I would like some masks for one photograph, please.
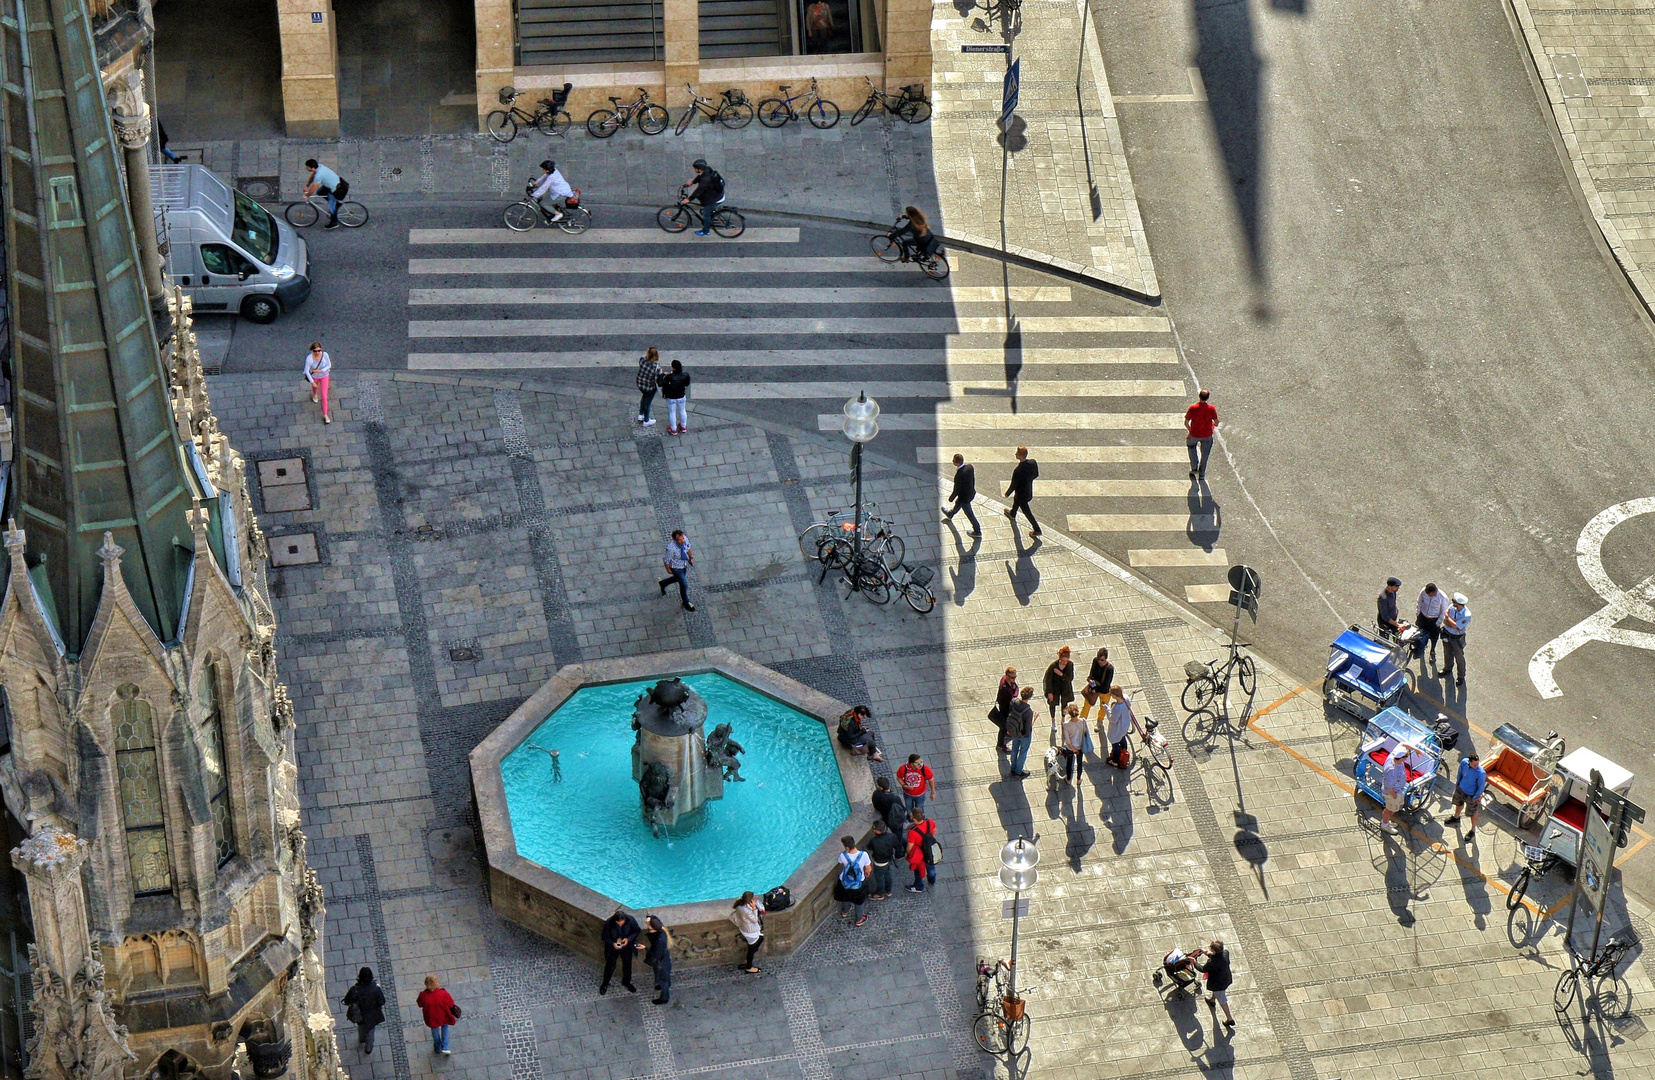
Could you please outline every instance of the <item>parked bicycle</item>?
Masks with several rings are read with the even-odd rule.
[[[1186,711],[1192,713],[1205,709],[1213,703],[1227,697],[1232,674],[1239,680],[1242,691],[1251,699],[1256,689],[1256,665],[1251,657],[1240,654],[1239,649],[1247,644],[1230,641],[1228,657],[1205,662],[1191,661],[1185,664],[1186,683],[1181,700]]]
[[[625,105],[620,104],[619,97],[609,96],[614,109],[597,109],[586,119],[586,128],[591,135],[598,138],[608,138],[629,125],[636,119],[639,129],[649,135],[659,134],[668,127],[669,115],[666,109],[660,105],[649,101],[648,91],[640,86],[637,99]]]
[[[1576,952],[1571,941],[1567,944],[1571,967],[1562,973],[1554,990],[1554,1008],[1558,1013],[1568,1010],[1581,992],[1581,984],[1585,982],[1588,992],[1593,992],[1593,983],[1599,979],[1615,977],[1617,968],[1624,957],[1640,943],[1637,935],[1630,930],[1610,939],[1596,958],[1584,958]]]
[[[924,84],[916,84],[903,87],[898,95],[882,91],[865,76],[870,91],[867,99],[853,114],[850,122],[853,127],[867,119],[875,107],[881,107],[888,113],[896,116],[910,124],[917,124],[928,120],[932,113],[932,105],[924,96]]]
[[[660,228],[669,233],[681,233],[699,220],[699,209],[681,201],[675,205],[659,208],[656,220]],[[735,207],[720,204],[712,211],[711,222],[713,231],[726,238],[739,237],[745,230],[745,220]],[[680,188],[681,196],[687,197],[688,185]]]
[[[288,223],[300,229],[314,224],[327,213],[328,197],[320,194],[314,194],[299,201],[288,204],[285,209],[284,216]],[[357,228],[368,222],[369,214],[365,206],[355,201],[339,201],[337,205],[337,217],[340,224],[348,228]]]
[[[1151,765],[1160,770],[1163,775],[1169,775],[1173,760],[1168,741],[1158,730],[1159,722],[1147,714],[1143,720],[1143,729],[1139,734],[1140,740],[1146,753],[1146,770]]]
[[[842,527],[851,520],[853,510],[831,511],[825,520],[814,523],[801,533],[799,540],[802,554],[808,559],[819,560],[821,555],[820,547],[827,537],[840,535]],[[869,521],[879,520],[877,504],[868,500],[862,506],[862,527],[866,538]]]
[[[590,227],[592,218],[590,211],[580,204],[580,189],[574,189],[574,195],[565,199],[561,219],[554,221],[552,215],[533,194],[537,182],[532,180],[526,185],[524,198],[508,206],[504,212],[504,223],[508,229],[517,232],[528,232],[539,224],[554,225],[566,233],[573,234],[582,233]]]
[[[1507,895],[1506,905],[1508,910],[1513,910],[1521,904],[1533,879],[1544,876],[1562,860],[1560,856],[1541,847],[1519,842],[1520,852],[1525,864]]]
[[[905,543],[895,532],[890,521],[870,515],[863,522],[860,554],[865,558],[870,558],[888,568],[900,565],[905,557]],[[818,542],[817,559],[824,564],[823,578],[828,569],[843,569],[849,567],[857,549],[856,530],[849,520],[839,522],[839,535],[825,534]]]
[[[696,93],[693,87],[686,83],[686,89],[691,93],[692,103],[686,109],[675,128],[675,135],[683,135],[697,114],[705,116],[709,122],[717,122],[730,129],[740,129],[750,123],[755,113],[754,109],[739,88],[728,89],[722,92],[722,100],[715,106],[713,101]]]
[[[839,122],[840,110],[836,104],[820,97],[817,79],[812,76],[810,89],[798,95],[787,96],[790,86],[784,85],[779,87],[782,98],[765,99],[758,107],[758,118],[765,127],[779,128],[804,116],[814,126],[820,129],[833,128]],[[796,109],[794,102],[807,103]]]
[[[870,237],[870,245],[874,253],[882,262],[893,263],[905,260],[915,262],[927,276],[935,280],[944,280],[949,276],[950,268],[944,250],[939,243],[928,253],[914,252],[910,255],[900,242],[884,232]]]
[[[531,127],[548,136],[563,136],[573,121],[563,108],[572,89],[572,83],[565,83],[561,89],[553,92],[551,99],[541,99],[535,112],[531,113],[519,108],[515,104],[521,93],[512,87],[504,87],[498,93],[498,97],[505,109],[492,111],[486,118],[485,125],[490,137],[501,143],[509,143],[515,139],[521,126]]]
[[[899,563],[894,567],[887,568],[886,576],[890,578],[893,590],[900,593],[907,604],[916,612],[922,614],[929,613],[936,606],[936,597],[929,586],[935,575],[931,566],[911,566],[905,563]]]
[[[1027,1046],[1030,1026],[1023,998],[1008,997],[1010,966],[1003,960],[991,961],[979,960],[976,991],[977,1011],[973,1024],[973,1034],[980,1047],[989,1054],[1020,1053]],[[1025,993],[1037,987],[1023,987]]]

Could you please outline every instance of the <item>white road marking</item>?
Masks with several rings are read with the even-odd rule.
[[[661,287],[655,283],[641,283],[636,286],[410,289],[409,305],[461,305],[494,304],[540,305],[628,303],[669,305],[684,304],[936,304],[1004,301],[1004,290],[999,286],[961,287],[948,291],[917,286],[893,287],[849,286],[795,287],[737,286]],[[1013,287],[1014,302],[1067,302],[1070,298],[1068,288]]]
[[[1186,600],[1191,603],[1207,603],[1211,602],[1228,603],[1231,590],[1227,583],[1220,584],[1190,585],[1185,585]]]
[[[565,319],[414,320],[408,324],[411,338],[582,336],[622,335],[635,339],[641,334],[686,336],[864,334],[905,334],[1004,333],[1005,323],[1003,316],[981,317],[964,316],[888,318],[693,317],[660,319],[595,319],[576,316]],[[1026,333],[1127,332],[1148,328],[1117,324],[1134,318],[1059,316],[1021,318],[1018,323]],[[1164,320],[1146,320],[1166,329]]]
[[[794,243],[799,241],[800,230],[795,227],[749,228],[738,238],[695,237],[690,231],[673,235],[659,229],[638,228],[596,229],[581,234],[566,234],[558,230],[539,230],[520,234],[501,227],[481,229],[454,228],[448,229],[410,229],[409,244],[479,244],[487,246],[533,244],[587,245],[600,244],[693,244],[764,243]]]
[[[1605,602],[1607,606],[1551,640],[1534,654],[1529,663],[1530,678],[1543,699],[1557,698],[1563,694],[1554,677],[1555,665],[1585,644],[1594,640],[1655,651],[1655,634],[1622,628],[1617,625],[1628,618],[1655,624],[1655,575],[1647,577],[1629,590],[1620,590],[1603,566],[1602,546],[1609,533],[1618,525],[1632,518],[1655,512],[1655,498],[1642,498],[1611,506],[1589,521],[1579,536],[1576,549],[1577,561],[1584,580]]]
[[[1183,445],[1165,446],[1130,446],[1108,445],[1084,446],[1030,446],[1030,456],[1042,463],[1187,463],[1187,453]],[[1008,444],[999,446],[970,446],[958,445],[943,447],[920,446],[915,450],[918,463],[952,466],[952,456],[958,452],[974,463],[1003,461],[1007,468],[1011,468],[1015,446]]]
[[[511,274],[582,274],[753,273],[757,274],[843,272],[913,273],[912,267],[882,262],[870,256],[826,257],[757,257],[686,256],[614,258],[526,258],[522,257],[409,259],[410,275]]]
[[[667,348],[660,349],[662,360],[682,359],[691,368],[726,367],[821,367],[838,365],[862,367],[897,366],[1004,367],[1005,351],[948,347],[942,348],[904,349],[734,350],[708,351]],[[411,353],[407,365],[414,370],[549,369],[634,368],[642,348],[606,351]],[[1058,375],[1076,375],[1092,365],[1125,363],[1136,364],[1156,363],[1177,364],[1176,353],[1173,349],[1042,348],[1022,350],[1019,375],[1037,381],[1059,381]]]
[[[943,399],[997,398],[1009,401],[1011,394],[1002,383],[958,380],[947,381],[877,382],[843,380],[834,382],[722,382],[697,385],[698,397],[723,400],[783,400],[827,397],[844,398],[861,390],[877,398],[929,397]],[[1091,382],[1031,381],[1019,382],[1018,398],[1054,397],[1067,398],[1107,397],[1183,396],[1184,383],[1143,381]]]
[[[1084,430],[1157,430],[1182,429],[1182,414],[1085,412],[1039,413],[996,413],[953,411],[943,406],[934,414],[882,414],[878,421],[882,428],[893,430],[989,431]],[[820,414],[818,418],[819,431],[839,432],[843,430],[843,416],[839,414]]]
[[[1215,515],[1207,514],[1192,516],[1187,513],[1175,514],[1070,514],[1067,519],[1069,531],[1081,532],[1185,532],[1191,530],[1210,531],[1218,529]]]
[[[1196,548],[1181,549],[1128,549],[1129,566],[1139,567],[1229,566],[1226,549],[1215,549],[1209,552]]]

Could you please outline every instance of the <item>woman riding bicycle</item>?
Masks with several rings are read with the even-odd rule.
[[[912,205],[904,207],[904,213],[887,235],[898,242],[903,252],[901,261],[908,262],[917,256],[930,256],[935,252],[939,244],[938,238],[931,232],[928,222],[922,211]]]

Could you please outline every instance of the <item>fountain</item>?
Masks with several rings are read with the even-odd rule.
[[[866,761],[843,750],[832,737],[833,725],[847,706],[723,649],[687,651],[565,667],[471,752],[471,773],[489,866],[491,902],[501,914],[575,950],[595,957],[601,923],[618,907],[660,915],[673,929],[678,963],[731,961],[744,954],[727,914],[737,895],[786,885],[795,906],[766,916],[766,942],[777,956],[793,950],[831,909],[831,885],[840,835],[865,836],[873,820],[867,806],[872,787]]]

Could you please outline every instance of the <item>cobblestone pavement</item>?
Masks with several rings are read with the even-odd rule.
[[[1646,305],[1655,306],[1655,108],[1650,95],[1655,82],[1655,7],[1608,7],[1572,0],[1510,0],[1581,188],[1607,243]]]
[[[1345,790],[1354,732],[1266,665],[1250,721],[1186,720],[1176,706],[1184,662],[1219,654],[1219,632],[1054,531],[1032,548],[1013,536],[990,506],[977,544],[936,523],[936,479],[905,464],[873,458],[867,487],[908,538],[911,559],[939,564],[942,602],[932,616],[870,605],[814,578],[796,549],[795,532],[847,498],[843,441],[698,406],[689,435],[673,440],[631,426],[631,395],[597,388],[541,389],[512,381],[394,373],[340,379],[334,425],[324,428],[296,379],[255,374],[218,377],[212,393],[226,432],[251,459],[302,458],[305,495],[259,496],[280,568],[271,579],[282,622],[281,663],[298,705],[303,813],[330,906],[329,976],[336,1001],[360,964],[374,965],[396,1008],[375,1060],[344,1050],[352,1076],[599,1077],[978,1077],[994,1066],[970,1040],[971,961],[1009,948],[996,852],[1010,834],[1040,832],[1043,874],[1022,924],[1021,972],[1030,1000],[1034,1076],[1264,1077],[1633,1075],[1655,1064],[1641,1018],[1558,1022],[1549,1003],[1562,954],[1554,926],[1534,916],[1562,895],[1555,879],[1536,885],[1536,908],[1501,917],[1513,842],[1491,821],[1469,849],[1442,832],[1440,804],[1389,843]],[[868,700],[891,750],[924,752],[941,781],[932,808],[948,848],[937,891],[878,904],[868,927],[824,926],[798,954],[754,979],[728,971],[682,972],[672,1006],[657,1010],[633,995],[597,997],[593,966],[498,920],[485,904],[472,829],[464,754],[558,665],[585,657],[722,644],[843,700]],[[1169,780],[1092,765],[1077,790],[1004,779],[983,716],[1003,664],[1034,678],[1062,643],[1083,658],[1105,644],[1141,710],[1165,721],[1177,757]],[[1215,935],[1235,951],[1237,1034],[1225,1037],[1200,1006],[1164,1004],[1149,980],[1165,950]],[[663,530],[682,522],[698,545],[695,615],[648,592]],[[438,972],[467,1011],[448,1060],[430,1054],[412,998],[426,972]],[[1642,957],[1605,989],[1636,1004],[1654,989]]]

